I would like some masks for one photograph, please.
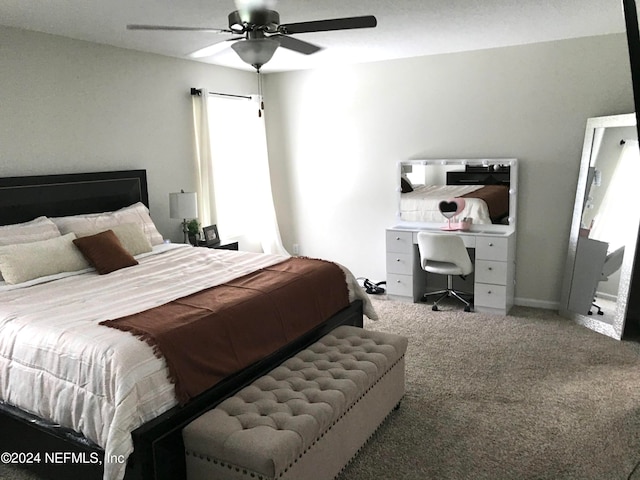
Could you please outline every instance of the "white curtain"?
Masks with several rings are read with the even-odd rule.
[[[207,98],[209,95],[207,89],[201,89],[201,95],[192,95],[194,129],[195,141],[195,150],[196,154],[195,165],[197,176],[197,190],[198,217],[203,225],[206,226],[213,224],[215,215],[215,198],[213,194],[213,182],[211,152],[210,142]]]
[[[260,98],[254,95],[250,99],[215,95],[210,95],[203,88],[201,96],[194,99],[194,117],[198,157],[197,166],[201,185],[199,191],[199,203],[203,204],[201,221],[206,225],[216,223],[221,236],[245,240],[250,244],[259,244],[263,252],[288,255],[282,244],[276,217],[272,194],[264,115],[259,116]],[[208,218],[206,208],[210,209]]]
[[[601,205],[595,217],[590,236],[591,238],[609,243],[608,251],[611,252],[622,246],[627,244],[628,240],[635,239],[638,227],[638,209],[635,200],[638,196],[634,194],[637,188],[637,179],[640,174],[640,152],[637,140],[627,140],[622,148],[621,154],[603,198]]]

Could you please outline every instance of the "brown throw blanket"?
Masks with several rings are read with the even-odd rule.
[[[315,327],[349,305],[348,290],[344,273],[336,264],[320,260],[294,257],[283,262],[220,285],[131,316],[101,322],[102,325],[130,332],[153,346],[157,354],[165,357],[178,400],[182,404],[211,387],[224,378],[268,355]]]
[[[487,185],[473,192],[461,196],[463,197],[470,198],[477,198],[485,201],[488,207],[490,217],[493,222],[496,222],[509,213],[509,188],[504,185]]]

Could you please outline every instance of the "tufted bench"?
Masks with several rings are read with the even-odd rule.
[[[341,471],[399,402],[404,394],[404,358],[408,339],[397,335],[364,330],[356,327],[341,326],[192,422],[183,430],[188,480],[245,480],[250,479],[315,480],[332,479]]]

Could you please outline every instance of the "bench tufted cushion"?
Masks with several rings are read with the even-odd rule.
[[[403,357],[407,347],[407,338],[395,335],[364,330],[356,327],[342,326],[298,354],[205,414],[184,429],[186,451],[215,459],[227,465],[239,466],[244,470],[271,478],[275,478],[297,461]]]

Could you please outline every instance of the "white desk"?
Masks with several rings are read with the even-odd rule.
[[[462,232],[450,232],[462,237],[474,260],[473,287],[475,311],[506,315],[513,305],[515,281],[515,230],[506,233],[474,231]],[[397,226],[386,230],[386,252],[387,292],[391,297],[416,302],[420,301],[427,290],[431,290],[427,273],[420,267],[420,257],[417,245],[417,232],[422,231],[444,231]]]

